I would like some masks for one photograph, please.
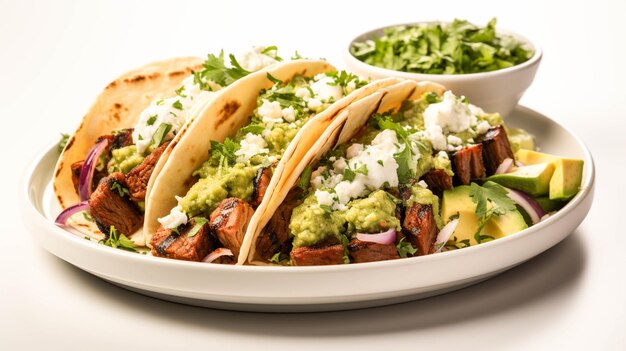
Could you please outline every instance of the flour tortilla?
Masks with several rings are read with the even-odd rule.
[[[193,70],[200,70],[203,59],[195,57],[184,57],[160,61],[149,64],[124,74],[109,84],[97,98],[92,106],[83,118],[79,126],[69,139],[56,165],[53,182],[53,188],[60,206],[64,209],[81,201],[72,184],[71,164],[85,159],[89,151],[95,143],[98,137],[110,133],[115,130],[134,127],[140,114],[155,99],[172,96],[175,89],[179,87],[183,79],[189,76]],[[80,215],[75,215],[67,222],[78,230],[94,239],[99,240],[105,237],[93,221],[89,221]],[[156,177],[171,152],[169,147],[161,157],[154,170],[150,180]],[[130,235],[136,245],[144,245],[143,234],[139,231]],[[171,144],[182,138],[186,131],[184,126]],[[189,115],[194,115],[190,109]]]
[[[339,145],[352,139],[360,129],[366,124],[373,113],[382,113],[399,109],[405,100],[416,100],[426,93],[431,92],[442,95],[446,88],[436,83],[428,82],[417,82],[410,80],[396,80],[394,85],[381,84],[367,94],[355,99],[341,110],[337,118],[327,124],[325,128],[316,134],[309,130],[301,130],[300,133],[316,135],[316,139],[313,144],[302,143],[294,144],[291,157],[285,166],[289,171],[280,180],[270,198],[265,201],[263,213],[255,214],[248,228],[253,232],[249,237],[250,241],[248,262],[255,265],[267,265],[260,258],[256,247],[261,235],[267,235],[263,230],[276,210],[285,199],[290,190],[295,186],[301,174],[308,165],[314,165],[321,156]],[[320,129],[313,126],[309,129]]]

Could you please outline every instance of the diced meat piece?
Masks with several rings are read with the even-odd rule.
[[[256,249],[260,258],[267,262],[275,253],[280,252],[287,255],[291,250],[291,245],[289,225],[293,210],[296,207],[302,202],[300,198],[302,193],[301,188],[295,187],[288,194],[286,198],[277,209],[272,216],[263,230],[263,234],[258,236],[256,244]]]
[[[133,128],[126,128],[128,129],[123,129],[115,131],[112,138],[111,143],[111,149],[117,149],[132,145],[134,144],[132,136]]]
[[[356,263],[371,262],[396,259],[400,258],[400,257],[394,244],[382,244],[373,242],[363,241],[356,239],[352,239],[348,245],[348,249],[352,262]]]
[[[143,217],[141,212],[135,203],[130,200],[127,195],[121,196],[117,188],[113,188],[115,183],[118,183],[120,188],[126,187],[125,179],[123,173],[115,172],[101,180],[96,189],[92,194],[89,200],[89,213],[96,221],[100,229],[104,232],[108,234],[110,226],[114,226],[118,231],[126,235],[132,234],[142,226],[143,222]]]
[[[423,179],[426,183],[431,191],[436,194],[441,194],[445,190],[453,188],[453,181],[452,176],[448,175],[444,170],[440,169],[432,169],[421,178]]]
[[[271,180],[272,175],[272,171],[269,167],[265,167],[259,169],[257,174],[253,182],[254,189],[252,195],[251,199],[250,204],[253,208],[257,208],[263,200],[266,192]]]
[[[297,266],[329,265],[338,264],[343,264],[344,249],[342,244],[336,244],[336,245],[317,247],[300,247],[291,251],[290,256],[292,265]]]
[[[406,238],[414,247],[418,249],[418,255],[426,255],[434,252],[434,243],[438,233],[438,229],[435,220],[432,206],[415,203],[406,209],[404,220],[402,224],[402,228]]]
[[[126,176],[126,180],[130,194],[132,200],[136,202],[145,201],[146,189],[150,178],[156,164],[169,143],[165,143],[154,150],[138,165],[129,172]]]
[[[152,254],[156,256],[189,261],[200,261],[217,248],[210,234],[210,226],[208,221],[198,223],[194,217],[186,224],[180,229],[178,233],[170,229],[160,227],[153,236],[151,240],[152,248]],[[196,233],[190,237],[189,235],[192,230]]]
[[[485,176],[485,170],[482,159],[482,144],[468,146],[454,153],[452,157],[452,166],[454,174],[454,179],[457,184],[464,185],[468,185],[473,180],[480,179]]]
[[[477,141],[482,144],[482,153],[484,164],[486,169],[487,175],[493,175],[500,164],[507,158],[515,159],[505,130],[504,126],[497,126],[491,128],[484,134],[478,137]]]
[[[243,239],[249,222],[254,212],[251,206],[239,198],[232,197],[223,200],[215,210],[211,213],[210,218],[211,228],[219,241],[223,246],[231,250],[235,258],[238,257]]]

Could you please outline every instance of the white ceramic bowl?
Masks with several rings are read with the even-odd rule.
[[[375,29],[359,35],[352,40],[344,50],[343,54],[346,65],[349,70],[360,75],[374,79],[379,79],[393,76],[420,81],[428,80],[439,83],[451,90],[457,95],[463,95],[468,98],[471,103],[482,108],[488,112],[498,112],[503,116],[508,116],[532,82],[542,57],[542,51],[540,47],[521,35],[508,31],[497,29],[497,33],[510,35],[523,43],[525,47],[534,50],[534,55],[528,60],[516,66],[489,72],[464,74],[426,74],[403,72],[369,65],[359,60],[350,53],[350,48],[354,42],[360,42],[383,35],[384,29],[392,27],[412,24],[396,24]]]

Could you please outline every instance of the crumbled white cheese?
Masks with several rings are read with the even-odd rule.
[[[425,139],[430,141],[432,145],[435,150],[447,150],[447,141],[444,135],[441,127],[437,125],[426,128],[424,132],[419,132]]]
[[[448,135],[447,140],[448,144],[455,145],[460,145],[463,143],[462,139],[453,135]]]
[[[283,123],[283,114],[281,106],[279,102],[275,101],[270,102],[269,100],[263,98],[262,105],[258,109],[258,113],[264,123]]]
[[[316,111],[320,108],[322,107],[322,103],[320,99],[314,98],[312,98],[308,100],[307,105],[309,109]]]
[[[345,159],[343,158],[338,158],[340,159],[336,159],[333,163],[333,168],[335,173],[339,173],[343,172],[346,167],[347,167],[347,163]]]
[[[247,133],[244,139],[240,143],[240,148],[234,153],[237,157],[236,161],[239,163],[246,163],[249,159],[258,154],[266,154],[270,151],[268,150],[266,141],[261,136],[251,133]]]
[[[327,191],[321,190],[320,191],[319,189],[315,191],[315,195],[317,199],[318,204],[323,205],[332,206],[334,202],[335,195]]]
[[[487,132],[491,127],[491,125],[486,121],[482,121],[476,125],[476,131],[478,135],[483,134]]]
[[[450,91],[445,91],[442,102],[431,104],[426,108],[423,114],[425,127],[428,129],[429,127],[438,126],[443,130],[458,133],[466,130],[470,128],[472,113],[466,103],[465,104]]]
[[[302,88],[297,88],[295,92],[295,96],[301,98],[306,101],[311,98],[311,93],[309,89],[305,87],[300,87]]]
[[[348,159],[355,157],[358,154],[363,150],[363,145],[361,144],[355,143],[348,147],[346,151],[346,155]]]
[[[176,207],[172,208],[169,214],[163,217],[157,219],[160,224],[165,228],[170,229],[176,228],[181,225],[187,223],[188,219],[186,214],[182,212],[182,208],[179,204]],[[180,203],[183,198],[176,196],[176,200]]]
[[[266,48],[262,46],[254,46],[249,50],[244,52],[236,57],[241,67],[248,71],[257,71],[278,61],[272,57],[266,54],[262,53]]]
[[[343,97],[343,91],[341,86],[335,83],[335,80],[331,77],[329,77],[324,74],[320,74],[314,77],[315,82],[310,85],[311,89],[314,93],[315,97],[322,101],[327,102],[332,101],[336,101]]]
[[[282,114],[282,118],[287,122],[293,122],[295,119],[295,111],[293,107],[294,106],[289,106],[289,107],[282,109],[281,114]]]

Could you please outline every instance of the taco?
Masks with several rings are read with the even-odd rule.
[[[513,156],[502,122],[498,114],[488,114],[435,83],[404,81],[395,85],[386,87],[348,106],[342,115],[329,126],[313,147],[297,148],[294,152],[304,155],[297,165],[288,165],[292,170],[289,176],[284,177],[267,203],[266,213],[256,222],[248,259],[252,264],[276,264],[300,266],[372,262],[434,253],[446,245],[455,245],[449,240],[451,227],[440,233],[446,223],[453,222],[455,218],[442,218],[439,206],[441,193],[455,186],[466,185],[492,174],[504,160]]]
[[[396,83],[398,79],[387,79],[368,84],[354,75],[338,71],[327,62],[316,60],[296,60],[275,65],[249,76],[237,91],[230,91],[211,104],[206,105],[171,155],[148,197],[144,230],[146,241],[154,256],[177,259],[218,263],[243,263],[247,257],[251,230],[247,224],[265,212],[266,203],[281,178],[293,172],[285,164],[300,156],[292,154],[296,146],[306,149],[312,146],[327,127],[340,116],[345,107],[382,87]]]
[[[142,246],[145,242],[142,231],[146,199],[157,176],[179,141],[184,139],[188,126],[196,117],[204,105],[217,98],[231,86],[236,85],[237,81],[250,74],[250,70],[257,70],[277,62],[275,48],[268,51],[257,47],[244,56],[245,60],[240,63],[230,54],[231,68],[225,64],[223,51],[218,55],[208,55],[207,60],[193,57],[172,59],[153,63],[127,73],[110,83],[98,97],[75,132],[68,140],[57,163],[53,184],[55,194],[63,211],[55,221],[60,225],[69,224],[88,236],[97,240],[107,239],[111,234],[115,238],[130,238],[134,244]]]

